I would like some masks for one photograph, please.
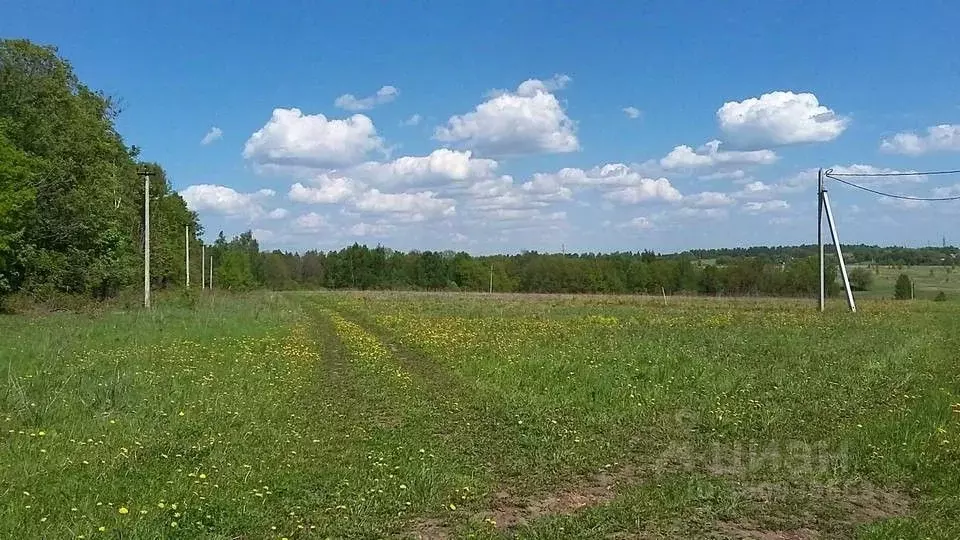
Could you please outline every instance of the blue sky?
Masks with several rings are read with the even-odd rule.
[[[473,252],[659,250],[814,242],[816,168],[829,166],[843,172],[917,171],[960,168],[960,43],[956,29],[960,5],[954,2],[873,3],[869,10],[855,2],[525,2],[271,2],[218,4],[206,2],[37,2],[5,5],[0,35],[57,45],[85,83],[120,99],[125,107],[117,125],[128,144],[141,146],[143,158],[160,162],[206,226],[206,239],[252,229],[265,248],[333,250],[356,241],[405,249],[453,249]],[[960,241],[960,203],[904,204],[836,185],[830,190],[843,241],[909,245]],[[862,178],[862,183],[891,192],[924,196],[960,193],[960,177]]]

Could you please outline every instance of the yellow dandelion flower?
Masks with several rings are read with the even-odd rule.
[[[120,507],[118,510],[119,513],[124,515],[129,513],[129,510],[125,507]]]
[[[98,527],[98,529],[99,532],[104,532],[106,531],[106,527],[105,526],[102,526]]]

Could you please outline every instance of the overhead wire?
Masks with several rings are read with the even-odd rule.
[[[895,199],[918,201],[938,202],[947,201],[955,201],[960,200],[960,195],[940,197],[921,197],[897,194],[881,191],[846,180],[839,177],[879,177],[902,176],[918,176],[952,174],[960,174],[960,170],[905,173],[876,173],[870,174],[866,173],[862,174],[848,173],[834,173],[829,169],[824,172],[825,177],[849,186],[858,189],[878,195]]]

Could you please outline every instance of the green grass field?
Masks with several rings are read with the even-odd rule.
[[[880,266],[879,273],[874,273],[874,282],[870,290],[856,293],[857,297],[870,298],[881,298],[892,299],[894,295],[895,282],[901,273],[907,274],[915,284],[915,291],[917,299],[932,299],[942,290],[948,299],[960,301],[960,270],[946,266],[905,266],[901,268],[890,266]],[[875,272],[871,266],[871,271]],[[850,269],[858,267],[854,266]]]
[[[838,300],[821,316],[810,301],[710,299],[587,297],[373,293],[261,294],[203,299],[192,309],[159,302],[154,311],[0,317],[0,427],[0,538],[616,538],[960,538],[960,302],[890,302],[863,300],[858,314],[846,314]]]

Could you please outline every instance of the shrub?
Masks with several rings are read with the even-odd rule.
[[[874,276],[867,267],[857,267],[852,270],[849,275],[849,278],[851,289],[855,291],[868,291],[872,285],[874,280]]]
[[[934,300],[938,302],[942,302],[947,300],[947,297],[944,291],[939,291]]]
[[[895,298],[899,300],[911,299],[912,295],[912,282],[907,274],[901,273],[898,278],[895,285]]]

